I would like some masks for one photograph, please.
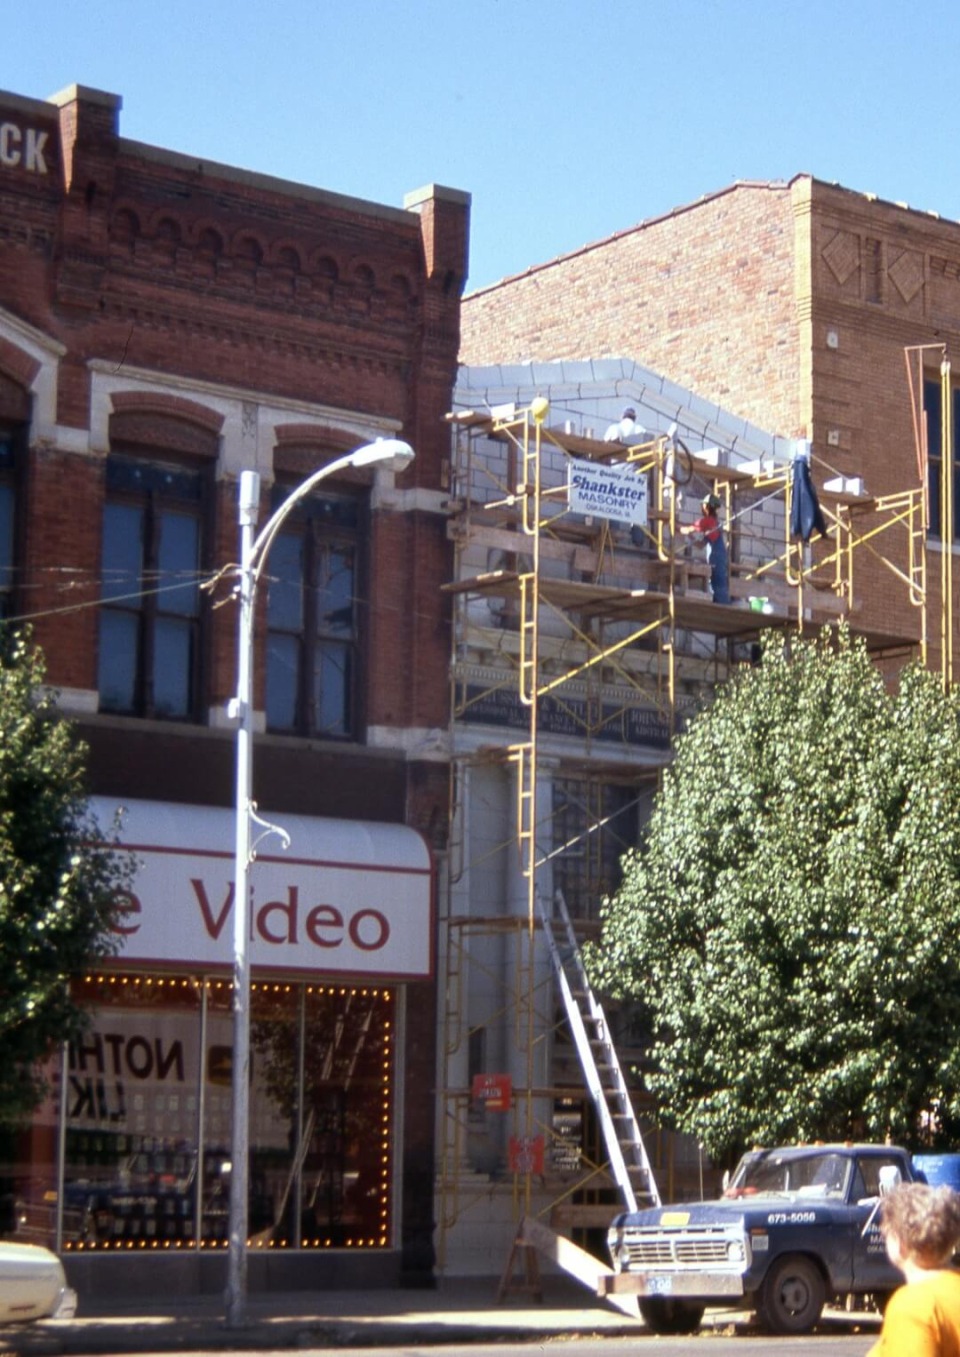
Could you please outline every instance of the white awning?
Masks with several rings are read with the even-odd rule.
[[[276,834],[263,839],[251,870],[250,961],[253,969],[398,979],[427,977],[433,973],[433,887],[430,853],[420,834],[402,825],[265,813],[261,817],[284,828],[292,841],[285,852]],[[124,810],[119,846],[136,857],[137,866],[127,910],[121,922],[118,960],[125,964],[186,964],[216,969],[232,968],[235,816],[231,810],[173,803],[93,797],[90,805],[107,839],[118,807]]]

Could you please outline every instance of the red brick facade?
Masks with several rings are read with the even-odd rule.
[[[960,353],[960,225],[800,175],[788,184],[739,184],[464,298],[462,361],[476,365],[612,356],[630,357],[773,433],[812,438],[819,474],[863,475],[870,495],[891,494],[919,484],[904,354],[907,346],[944,344],[955,360]],[[857,557],[858,591],[866,624],[917,631],[916,614],[888,570],[866,552]],[[941,354],[933,348],[925,355],[928,374],[937,375]],[[931,579],[931,617],[936,617],[939,584]],[[902,563],[905,547],[892,552]]]
[[[112,796],[231,804],[235,737],[223,709],[236,688],[236,614],[229,578],[212,589],[203,606],[202,707],[195,725],[104,715],[98,709],[99,602],[106,457],[119,447],[147,458],[158,452],[209,471],[213,484],[204,555],[211,577],[238,556],[237,485],[241,469],[259,470],[263,520],[275,473],[294,483],[336,456],[380,436],[401,437],[414,447],[417,459],[403,475],[357,470],[324,488],[368,490],[362,565],[360,720],[354,739],[338,743],[269,735],[258,741],[254,795],[273,811],[406,823],[442,846],[446,832],[446,767],[436,757],[430,733],[448,722],[449,624],[440,588],[451,572],[441,499],[449,446],[446,425],[458,356],[460,295],[467,272],[469,198],[459,191],[434,186],[410,195],[402,209],[367,203],[128,141],[119,136],[119,98],[77,86],[46,102],[0,92],[0,419],[27,429],[15,496],[18,524],[13,616],[30,618],[62,702],[89,744],[90,791]],[[436,1030],[433,985],[412,984],[409,992],[406,1059],[417,1080],[406,1085],[403,1238],[405,1267],[430,1273],[431,1202],[433,1107],[422,1091],[433,1076]],[[258,625],[255,708],[262,713],[265,660]]]
[[[448,642],[437,586],[449,571],[442,522],[428,500],[439,488],[448,445],[442,418],[449,405],[459,338],[459,298],[467,267],[467,199],[442,188],[412,195],[405,210],[382,207],[213,165],[120,139],[118,98],[76,88],[48,103],[0,95],[5,154],[0,169],[0,306],[9,319],[0,336],[0,369],[7,407],[33,408],[27,481],[21,609],[31,614],[55,684],[91,694],[96,687],[97,609],[61,611],[64,575],[71,573],[74,603],[97,587],[103,456],[118,440],[213,462],[220,485],[211,554],[218,563],[236,555],[235,478],[248,448],[269,484],[271,464],[299,474],[377,434],[395,433],[413,443],[418,457],[399,486],[416,505],[409,512],[374,514],[370,564],[368,725],[401,729],[444,725]],[[222,705],[234,688],[234,611],[227,606],[210,614],[209,707]],[[238,414],[251,423],[244,441],[229,424]],[[404,606],[412,596],[425,600],[422,609]]]

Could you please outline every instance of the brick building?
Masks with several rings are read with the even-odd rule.
[[[741,662],[753,662],[762,629],[818,629],[844,619],[891,671],[919,652],[934,666],[944,662],[937,618],[954,620],[940,600],[956,592],[941,544],[944,357],[960,345],[960,226],[802,176],[787,184],[740,184],[471,294],[464,299],[452,503],[458,506],[452,757],[460,773],[452,838],[462,865],[451,881],[445,962],[459,1000],[446,1014],[442,1252],[451,1265],[481,1270],[507,1254],[513,1222],[500,1184],[513,1143],[527,1134],[543,1149],[527,1212],[582,1240],[627,1199],[613,1190],[616,1157],[601,1142],[583,1086],[589,1058],[571,1056],[572,1005],[557,1019],[555,972],[540,932],[523,933],[524,909],[556,927],[559,895],[579,937],[597,936],[596,902],[618,882],[619,854],[638,837],[677,723]],[[701,1195],[713,1172],[696,1146],[665,1134],[647,1096],[635,1083],[629,1091],[661,1190],[667,1198]],[[641,527],[579,509],[572,490],[580,467],[633,465],[646,497]],[[719,496],[730,549],[730,601],[708,602],[703,570],[677,529],[690,522],[708,491]],[[808,540],[790,529],[796,466],[811,466],[831,538]],[[528,1122],[479,1109],[472,1088],[502,1072],[538,1111]],[[628,1010],[613,1010],[603,1022],[621,1059],[641,1064],[644,1039]],[[616,453],[604,436],[630,411],[635,430]],[[690,468],[672,460],[676,434],[690,451]],[[924,439],[927,464],[919,462],[915,429]],[[960,398],[951,390],[947,407],[960,415]],[[611,1180],[589,1177],[604,1162]]]
[[[388,208],[122,139],[118,96],[75,86],[45,102],[0,92],[0,614],[30,621],[62,704],[90,747],[90,788],[102,820],[128,806],[124,842],[137,849],[137,912],[113,964],[85,982],[95,1019],[88,1041],[55,1070],[55,1095],[20,1142],[4,1146],[4,1179],[22,1231],[60,1244],[80,1293],[146,1284],[157,1289],[157,1252],[183,1291],[223,1285],[226,1151],[230,1122],[229,927],[235,728],[225,709],[236,688],[236,611],[229,563],[238,560],[238,477],[244,469],[260,473],[261,520],[316,468],[379,436],[404,438],[417,452],[408,471],[350,470],[325,482],[284,522],[256,603],[254,800],[292,834],[288,866],[274,840],[254,867],[250,1287],[430,1280],[432,1273],[433,1108],[423,1095],[435,1077],[434,857],[444,843],[448,777],[434,738],[447,713],[448,621],[439,586],[451,569],[440,500],[467,254],[469,197],[434,185]]]
[[[473,293],[464,300],[462,361],[475,365],[625,356],[665,374],[703,398],[779,435],[812,439],[815,477],[862,477],[870,496],[891,495],[920,484],[913,417],[922,428],[921,394],[925,394],[929,449],[931,536],[939,536],[940,374],[941,354],[960,350],[960,224],[801,175],[786,183],[740,183]],[[860,576],[863,623],[917,631],[906,597],[889,598],[886,569],[868,558]],[[916,402],[911,397],[904,357],[909,348],[917,365]]]

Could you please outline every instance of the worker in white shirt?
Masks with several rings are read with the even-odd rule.
[[[636,412],[632,406],[628,406],[624,410],[620,420],[609,426],[604,435],[604,442],[615,442],[627,445],[635,444],[641,442],[646,432],[643,426],[637,423]]]

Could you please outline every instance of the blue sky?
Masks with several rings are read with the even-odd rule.
[[[7,15],[0,55],[0,88],[41,99],[74,82],[122,94],[121,134],[125,137],[399,207],[406,192],[432,181],[467,190],[473,198],[469,291],[696,199],[740,179],[788,179],[801,172],[960,220],[957,142],[960,121],[960,4],[955,0],[928,0],[914,10],[894,0],[282,0],[44,0]]]

